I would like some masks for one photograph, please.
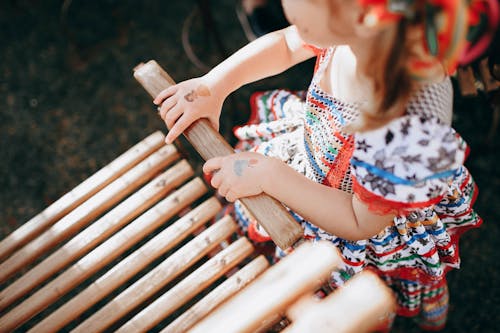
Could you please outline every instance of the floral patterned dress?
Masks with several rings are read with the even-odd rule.
[[[343,267],[331,274],[331,287],[339,287],[350,277],[364,269],[375,270],[396,293],[399,305],[398,314],[406,316],[420,316],[420,327],[427,329],[439,329],[445,324],[448,305],[448,294],[445,273],[451,269],[459,267],[458,240],[464,230],[481,225],[481,220],[471,207],[478,192],[468,171],[463,165],[467,150],[466,144],[450,126],[452,107],[452,88],[449,78],[440,83],[425,85],[410,99],[405,115],[376,130],[348,135],[341,129],[359,115],[359,105],[346,103],[332,97],[320,88],[319,82],[334,51],[333,47],[319,51],[315,74],[306,95],[282,90],[257,93],[252,96],[252,117],[246,125],[235,129],[235,134],[240,140],[237,149],[251,150],[279,158],[312,180],[354,194],[372,210],[382,214],[391,212],[397,215],[392,224],[370,239],[353,242],[334,236],[291,212],[303,226],[305,239],[328,240],[335,244],[343,255]],[[270,239],[237,202],[235,206],[236,217],[251,238],[258,242]],[[277,249],[278,256],[285,254]]]

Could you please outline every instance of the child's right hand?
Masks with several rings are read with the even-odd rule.
[[[213,126],[215,130],[219,131],[219,119],[223,102],[226,96],[221,96],[216,91],[211,83],[203,77],[188,80],[169,87],[158,94],[153,103],[157,105],[162,105],[159,109],[159,114],[164,121],[169,131],[165,140],[168,144],[173,142],[186,128],[199,118],[207,118]]]

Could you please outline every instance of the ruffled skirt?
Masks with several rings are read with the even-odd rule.
[[[406,216],[398,216],[391,225],[370,239],[353,242],[332,235],[291,212],[294,217],[304,228],[304,238],[314,240],[329,240],[337,246],[343,257],[343,266],[331,274],[330,285],[334,288],[339,287],[352,276],[364,269],[374,270],[394,291],[398,300],[398,314],[406,316],[419,316],[421,328],[432,330],[441,329],[445,323],[448,306],[448,292],[445,275],[450,269],[459,267],[460,261],[458,246],[459,237],[465,231],[479,226],[482,221],[472,208],[473,203],[477,195],[477,189],[471,176],[465,167],[461,167],[449,185],[447,194],[437,205],[416,211]],[[244,126],[235,128],[234,133],[240,141],[236,146],[237,150],[249,150],[279,158],[310,179],[316,179],[304,148],[304,94],[280,90],[255,93],[251,98],[252,113],[249,122]],[[237,202],[234,209],[235,217],[249,237],[256,242],[270,241],[267,235],[245,211],[243,207]],[[287,254],[276,248],[275,260]]]

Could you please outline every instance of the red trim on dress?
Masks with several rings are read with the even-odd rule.
[[[258,243],[270,241],[272,237],[262,235],[257,229],[257,222],[253,220],[249,223],[248,227],[247,232],[249,238],[254,241]]]
[[[323,184],[327,185],[334,188],[339,188],[350,166],[350,162],[352,155],[354,151],[354,137],[355,136],[351,135],[346,138],[343,137],[339,138],[343,143],[336,156],[326,176],[323,181]],[[336,133],[335,134],[336,137],[341,136]]]
[[[439,196],[430,200],[422,202],[414,202],[412,203],[390,200],[382,196],[369,191],[359,183],[353,174],[352,181],[352,185],[353,191],[357,198],[368,206],[369,210],[380,215],[394,214],[399,215],[406,215],[416,209],[428,207],[436,204],[441,201],[444,195]]]
[[[317,59],[315,64],[314,71],[315,72],[317,71],[320,65],[321,60],[322,60],[326,53],[327,49],[321,48],[319,48],[313,45],[304,43],[303,46],[305,48],[310,50],[316,55]]]

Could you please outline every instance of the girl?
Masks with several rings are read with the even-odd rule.
[[[284,11],[292,26],[266,35],[247,45],[202,77],[184,81],[161,92],[154,101],[160,107],[160,114],[169,129],[166,141],[171,142],[196,119],[206,117],[217,130],[222,103],[229,94],[243,85],[279,73],[304,60],[317,56],[316,70],[305,100],[289,92],[279,91],[264,93],[253,97],[254,113],[249,123],[234,132],[241,140],[238,147],[249,151],[209,160],[204,165],[204,172],[213,174],[211,183],[228,201],[265,192],[285,204],[303,226],[305,238],[329,240],[337,245],[344,258],[343,268],[331,274],[331,287],[339,287],[351,276],[364,269],[374,269],[395,291],[399,302],[398,315],[419,316],[421,328],[440,329],[445,324],[448,302],[445,272],[459,265],[457,238],[466,229],[479,226],[482,222],[471,207],[477,192],[472,179],[463,164],[467,146],[450,126],[452,107],[452,88],[447,72],[452,71],[463,53],[469,8],[466,1],[304,0],[282,0]],[[236,202],[236,216],[254,241],[268,241],[267,236]],[[490,10],[499,8],[488,2]]]

